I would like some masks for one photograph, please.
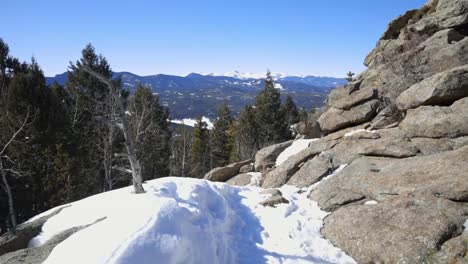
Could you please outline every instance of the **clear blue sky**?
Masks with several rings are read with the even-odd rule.
[[[51,76],[65,71],[70,62],[79,58],[82,48],[88,43],[92,43],[100,53],[107,57],[114,71],[129,71],[143,75],[162,73],[182,75],[192,72],[225,72],[235,70],[247,72],[264,72],[268,68],[275,72],[343,77],[348,70],[359,72],[365,68],[362,64],[366,54],[372,49],[390,21],[407,10],[421,7],[426,0],[288,0],[155,0],[141,1],[79,0],[75,1],[55,0],[9,0],[2,3],[2,26],[0,35],[10,46],[11,53],[23,60],[28,60],[34,55],[47,75]]]

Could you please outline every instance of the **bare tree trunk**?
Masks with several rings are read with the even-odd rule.
[[[2,157],[10,160],[5,154],[9,145],[14,142],[16,138],[22,131],[26,126],[28,122],[30,113],[28,108],[27,114],[24,120],[21,125],[13,134],[9,140],[3,147],[0,151],[0,170],[2,178],[2,184],[7,194],[9,211],[11,224],[11,232],[15,234],[17,224],[16,220],[16,216],[14,207],[13,196],[7,177],[7,171],[3,164]],[[19,175],[19,173],[11,169],[9,171]]]
[[[2,176],[2,183],[5,190],[7,194],[8,202],[9,213],[11,224],[11,231],[14,235],[16,232],[16,225],[17,227],[16,217],[13,200],[13,197],[10,186],[8,182],[6,172],[3,167],[3,163],[0,156],[0,169]]]
[[[133,185],[136,193],[145,193],[144,189],[142,185],[142,172],[141,165],[137,157],[135,147],[135,140],[136,136],[133,132],[128,120],[123,100],[124,100],[121,96],[120,91],[116,88],[114,83],[110,80],[101,75],[86,67],[84,69],[89,73],[108,86],[110,90],[111,96],[113,96],[116,106],[116,113],[119,117],[122,123],[120,127],[123,132],[125,140],[125,145],[127,152],[128,158],[132,171],[132,175]]]
[[[121,112],[121,117],[123,125],[123,130],[125,141],[125,146],[127,150],[128,158],[131,166],[133,179],[133,185],[136,193],[145,193],[144,189],[142,185],[142,171],[141,166],[136,154],[134,138],[131,136],[132,132],[130,127],[126,116],[125,111],[122,110],[123,114]]]

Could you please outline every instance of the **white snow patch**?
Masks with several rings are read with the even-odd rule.
[[[249,186],[255,186],[260,187],[261,184],[263,179],[262,177],[262,173],[258,172],[251,172],[249,173],[248,173],[251,177]]]
[[[197,123],[195,119],[187,118],[185,118],[181,120],[171,120],[172,123],[185,125],[188,126],[195,127],[196,123]],[[213,129],[214,125],[210,120],[210,119],[206,117],[202,117],[202,121],[207,123],[208,130],[209,129]]]
[[[345,139],[349,138],[358,133],[362,132],[377,133],[374,131],[363,129],[356,129],[358,130],[354,130],[349,132],[344,135],[344,139]]]
[[[287,159],[303,150],[307,148],[311,142],[318,140],[319,139],[298,139],[293,142],[292,145],[285,149],[277,158],[276,162],[276,166],[278,166],[285,162]]]
[[[307,198],[312,188],[304,189],[301,194],[296,187],[284,186],[280,189],[289,204],[281,204],[274,208],[259,205],[269,196],[260,193],[263,189],[256,187],[237,187],[196,179],[170,177],[149,181],[144,186],[146,194],[134,194],[129,187],[100,194],[75,202],[47,221],[43,227],[40,235],[31,241],[31,246],[38,246],[47,242],[52,236],[70,228],[90,224],[105,216],[104,220],[77,232],[54,248],[44,264],[54,263],[152,263],[156,260],[162,263],[355,263],[352,259],[321,236],[320,232],[326,212],[320,210],[317,203]]]
[[[366,205],[377,205],[378,203],[378,202],[374,200],[369,200],[371,201],[367,201],[363,204]]]
[[[281,90],[284,90],[283,86],[279,83],[275,83],[274,86],[274,88]]]

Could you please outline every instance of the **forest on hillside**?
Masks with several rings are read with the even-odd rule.
[[[39,64],[34,58],[29,62],[21,62],[10,54],[8,45],[0,38],[0,170],[2,179],[0,193],[0,234],[13,229],[17,224],[47,209],[92,195],[135,183],[135,174],[143,181],[168,176],[202,178],[210,169],[238,161],[251,159],[257,150],[269,145],[291,139],[294,135],[291,126],[307,118],[307,110],[298,108],[289,96],[282,102],[280,92],[276,87],[269,71],[266,75],[264,88],[256,96],[254,105],[246,105],[238,118],[234,117],[226,101],[219,107],[213,130],[209,130],[206,123],[199,117],[193,130],[183,125],[173,128],[170,124],[170,110],[161,103],[157,94],[153,94],[150,88],[139,84],[133,93],[123,89],[119,79],[113,81],[111,67],[104,56],[97,54],[93,46],[87,45],[82,51],[82,56],[78,61],[70,63],[67,82],[63,85],[56,83],[48,85]]]

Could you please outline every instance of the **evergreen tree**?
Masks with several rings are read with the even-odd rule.
[[[255,116],[258,127],[259,144],[260,148],[280,142],[287,140],[290,136],[289,128],[285,119],[285,115],[281,106],[281,99],[279,90],[274,87],[274,82],[270,72],[268,70],[264,88],[260,91],[255,100]]]
[[[7,196],[15,210],[10,211],[10,221],[6,220],[6,215],[2,215],[0,220],[3,233],[7,226],[14,228],[14,217],[20,222],[48,208],[49,201],[55,198],[46,195],[43,178],[50,176],[53,180],[55,175],[48,175],[48,161],[55,159],[56,151],[46,151],[49,147],[64,141],[63,135],[67,129],[66,114],[63,103],[56,95],[53,90],[46,87],[43,73],[36,61],[32,59],[31,63],[20,63],[17,59],[10,56],[8,45],[0,39],[0,128],[0,169],[2,177],[0,192],[0,200],[4,200]],[[10,140],[14,135],[14,140]]]
[[[207,127],[207,123],[202,120],[202,116],[199,116],[196,121],[194,132],[192,148],[191,165],[191,176],[197,178],[201,178],[207,173],[210,168],[210,163],[209,140],[209,131]]]
[[[233,118],[231,115],[231,111],[226,101],[218,108],[218,119],[215,121],[214,126],[212,133],[211,141],[213,162],[213,167],[221,167],[225,166],[229,164],[231,154],[233,147],[233,140],[234,142],[233,133]]]
[[[288,125],[290,126],[295,124],[299,122],[299,112],[291,96],[289,95],[286,96],[285,102],[283,106],[283,110],[285,114],[285,118]]]
[[[176,131],[175,131],[172,143],[171,173],[171,175],[177,176],[186,177],[190,175],[191,167],[191,158],[193,138],[192,132],[184,125],[179,125]]]
[[[259,128],[256,121],[256,109],[250,105],[246,105],[244,109],[241,113],[239,118],[236,124],[235,145],[235,149],[233,152],[233,161],[252,159],[259,147]]]
[[[114,153],[119,152],[115,148],[118,137],[118,131],[110,121],[116,114],[113,99],[109,94],[109,88],[103,83],[88,72],[85,68],[88,68],[108,79],[112,78],[112,71],[106,59],[102,56],[96,54],[94,47],[89,44],[82,50],[82,58],[76,62],[71,64],[68,74],[67,88],[69,89],[71,96],[69,103],[71,111],[71,125],[74,136],[73,144],[75,144],[76,153],[75,153],[78,170],[74,176],[81,179],[74,188],[77,198],[86,196],[97,193],[103,190],[108,190],[113,188],[111,179],[113,173],[112,169],[114,162]]]
[[[168,109],[162,106],[159,100],[159,96],[153,94],[150,88],[139,85],[129,103],[129,111],[131,115],[131,121],[137,137],[137,153],[142,163],[143,175],[144,179],[151,179],[168,176],[170,171],[169,163],[171,150],[170,150],[171,132],[169,126],[169,113]]]
[[[345,79],[349,82],[352,82],[356,80],[352,77],[356,74],[350,71],[347,73],[347,78]]]

